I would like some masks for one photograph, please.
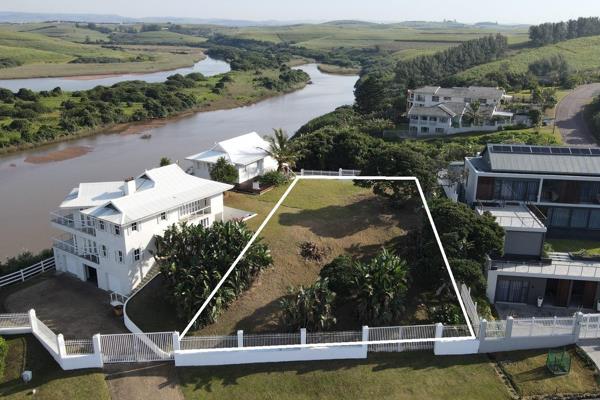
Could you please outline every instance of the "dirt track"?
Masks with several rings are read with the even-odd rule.
[[[560,131],[565,145],[576,146],[587,146],[596,147],[599,145],[589,130],[583,116],[584,107],[596,96],[600,93],[600,83],[593,84],[580,86],[562,100],[557,107],[556,118],[556,126]]]

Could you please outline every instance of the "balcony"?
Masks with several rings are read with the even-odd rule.
[[[202,208],[180,218],[179,222],[188,222],[193,223],[194,220],[205,215],[207,215],[211,214],[211,208],[212,207],[209,206]]]
[[[596,261],[585,261],[575,260],[565,253],[549,253],[549,259],[526,261],[528,260],[488,260],[488,266],[490,271],[499,271],[503,275],[511,275],[520,276],[524,275],[547,276],[550,278],[563,278],[581,280],[589,280],[600,281],[600,262]]]
[[[83,233],[87,234],[91,236],[96,236],[96,230],[94,225],[95,221],[84,222],[74,219],[74,214],[66,214],[64,215],[59,212],[51,212],[51,222],[61,226],[76,230]]]
[[[99,265],[99,258],[98,254],[88,252],[78,249],[75,242],[73,238],[69,239],[61,239],[53,238],[53,247],[54,247],[72,254],[91,262]]]

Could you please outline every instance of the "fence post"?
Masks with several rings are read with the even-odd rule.
[[[173,351],[177,351],[181,350],[179,332],[175,331],[172,336],[173,338]]]
[[[575,341],[576,341],[580,338],[581,332],[581,326],[584,314],[581,312],[577,312],[576,314],[575,312],[574,320],[573,333]]]
[[[104,367],[103,366],[103,360],[101,344],[101,338],[100,334],[96,334],[92,337],[92,341],[94,352],[95,356],[96,354],[98,365],[96,365],[100,368]]]
[[[531,323],[530,327],[529,336],[532,336],[535,323],[535,317],[531,317]]]
[[[244,347],[243,342],[243,330],[238,330],[237,333],[237,347]]]
[[[443,336],[443,324],[441,323],[436,323],[435,326],[435,337],[436,339],[444,337]]]
[[[338,176],[342,176],[343,175],[343,171],[342,168],[339,168],[338,174],[340,175]]]
[[[364,342],[368,342],[369,338],[369,327],[365,325],[366,326],[362,326],[362,341]],[[367,352],[368,346],[369,345],[365,344],[364,343],[363,348]]]
[[[22,269],[19,271],[21,276],[21,281],[24,282],[25,280],[23,269]]]
[[[302,345],[306,344],[306,328],[301,328],[300,331],[300,339]]]
[[[505,331],[505,337],[507,338],[511,338],[512,336],[513,327],[514,319],[512,316],[508,316],[510,317],[507,317]]]
[[[63,334],[59,333],[56,337],[58,354],[61,359],[65,357],[66,355],[66,348]]]
[[[480,322],[479,328],[479,332],[478,336],[480,340],[485,340],[486,336],[487,325],[487,321],[486,319],[482,319]]]
[[[303,176],[304,176],[304,169],[302,168],[300,172],[300,175]]]
[[[32,333],[36,331],[37,329],[37,319],[36,314],[34,309],[30,309],[28,313],[29,315],[29,321],[32,332]]]

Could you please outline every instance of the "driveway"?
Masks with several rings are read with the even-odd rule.
[[[583,113],[584,107],[592,101],[594,97],[600,94],[600,83],[596,83],[581,86],[577,88],[563,99],[558,105],[556,113],[556,125],[559,129],[563,138],[564,144],[572,146],[580,146],[597,147],[598,145],[594,137],[589,130],[585,122]]]
[[[91,284],[72,277],[66,274],[50,276],[33,285],[24,288],[8,295],[4,302],[5,309],[9,312],[26,312],[30,309],[35,309],[37,317],[50,327],[56,333],[62,333],[66,339],[86,339],[97,333],[123,333],[128,332],[123,323],[122,318],[114,317],[109,301],[109,293],[99,289]]]

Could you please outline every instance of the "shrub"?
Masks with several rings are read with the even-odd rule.
[[[279,186],[288,183],[290,179],[286,175],[281,172],[277,171],[269,171],[258,178],[261,185],[270,186]]]
[[[439,306],[431,307],[429,311],[430,320],[435,323],[441,323],[445,325],[457,325],[463,323],[463,318],[462,313],[460,309],[457,305],[445,303]]]
[[[351,256],[343,255],[344,256],[339,256],[323,267],[320,272],[320,278],[329,280],[329,286],[334,292],[340,296],[346,297],[351,295],[351,290],[354,274],[354,261]]]
[[[4,376],[5,363],[6,357],[8,353],[8,344],[4,338],[0,336],[0,380],[2,380]]]
[[[34,254],[28,251],[22,253],[14,257],[7,258],[4,262],[0,262],[0,275],[11,273],[16,271],[30,266],[54,255],[51,249],[45,249],[36,254]]]
[[[300,286],[296,292],[290,290],[289,296],[284,298],[280,301],[280,306],[282,311],[281,320],[284,326],[292,330],[297,330],[301,328],[305,328],[311,331],[320,331],[329,329],[337,322],[333,314],[333,303],[335,299],[335,293],[329,289],[327,279],[321,279],[311,286],[306,288]]]

